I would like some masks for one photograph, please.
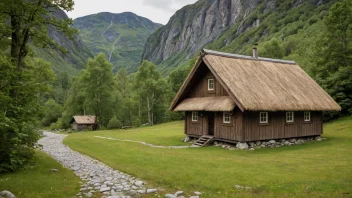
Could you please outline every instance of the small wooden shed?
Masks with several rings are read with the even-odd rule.
[[[203,50],[199,59],[193,68],[175,97],[169,110],[185,112],[185,132],[188,136],[198,138],[202,136],[211,137],[216,140],[228,142],[246,142],[250,141],[279,139],[310,136],[320,136],[323,132],[322,111],[340,111],[341,107],[305,72],[293,61],[271,59],[258,57],[254,48],[253,57],[219,52],[208,50]]]
[[[75,130],[81,131],[84,130],[93,129],[91,130],[96,130],[97,126],[96,116],[74,116],[71,121],[70,124],[72,125],[72,129]]]

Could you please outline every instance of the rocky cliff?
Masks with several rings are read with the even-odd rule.
[[[142,58],[153,62],[157,64],[161,64],[176,56],[187,58],[197,52],[203,47],[217,39],[237,21],[242,19],[248,15],[258,4],[261,0],[200,0],[194,4],[187,6],[176,12],[176,13],[165,26],[161,28],[149,38],[145,46]]]
[[[235,42],[247,45],[251,45],[273,35],[275,32],[279,32],[281,27],[283,28],[290,23],[301,20],[300,15],[305,15],[308,17],[302,18],[302,23],[310,19],[310,11],[314,16],[317,7],[331,1],[325,0],[227,0],[200,0],[192,5],[188,5],[175,13],[167,24],[151,35],[148,39],[143,52],[142,59],[151,61],[158,65],[161,70],[165,73],[170,72],[182,62],[192,56],[199,52],[201,48],[210,46],[214,49],[221,49]],[[244,45],[225,51],[245,53]],[[251,32],[251,35],[243,38],[245,32]],[[236,39],[241,37],[241,41]]]
[[[80,35],[89,48],[95,55],[101,52],[106,54],[107,57],[112,64],[115,71],[122,67],[126,68],[130,72],[136,72],[139,65],[140,58],[142,54],[144,45],[148,37],[157,29],[162,25],[155,23],[148,19],[129,12],[117,14],[104,12],[78,18],[74,20],[74,27],[78,29]]]
[[[53,27],[49,26],[48,31],[49,37],[55,41],[58,44],[66,49],[67,53],[62,53],[61,51],[53,49],[47,49],[49,48],[44,49],[40,48],[32,47],[33,50],[38,56],[51,63],[53,69],[56,73],[61,72],[66,72],[72,75],[76,74],[80,70],[86,67],[87,62],[88,58],[94,57],[93,55],[79,36],[75,35],[73,41],[63,33],[58,31]],[[53,13],[56,18],[61,19],[69,19],[65,12],[59,10]]]

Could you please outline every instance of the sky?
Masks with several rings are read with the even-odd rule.
[[[122,0],[124,1],[118,0],[75,0],[75,5],[73,11],[67,13],[69,17],[74,19],[79,17],[97,13],[102,12],[120,13],[125,12],[132,12],[140,16],[145,17],[153,21],[158,23],[165,24],[169,21],[170,17],[179,9],[186,5],[195,3],[198,0]]]

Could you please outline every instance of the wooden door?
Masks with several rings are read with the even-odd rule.
[[[214,136],[214,113],[209,113],[208,118],[208,135],[213,136]]]

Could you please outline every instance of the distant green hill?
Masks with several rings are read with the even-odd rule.
[[[300,0],[248,0],[244,1],[236,0],[230,1],[220,0],[216,1],[210,0],[199,0],[194,4],[186,6],[175,13],[167,24],[159,29],[149,37],[144,49],[142,59],[154,62],[164,74],[168,74],[177,67],[191,58],[197,55],[202,48],[208,48],[226,52],[250,55],[253,44],[259,43],[259,55],[273,57],[269,50],[273,48],[281,53],[274,58],[293,59],[304,67],[310,67],[312,56],[311,49],[315,44],[317,39],[324,30],[324,26],[321,21],[323,17],[327,15],[329,8],[338,0],[308,0],[304,1]]]
[[[148,19],[141,17],[129,12],[118,14],[104,12],[78,18],[74,20],[74,27],[78,29],[81,37],[93,53],[95,55],[101,52],[105,53],[112,64],[115,72],[120,68],[124,67],[129,72],[136,72],[140,62],[140,58],[142,54],[144,45],[149,35],[161,26],[160,24],[154,23]]]
[[[75,75],[82,69],[86,67],[88,58],[94,57],[93,55],[78,35],[74,36],[74,40],[71,40],[66,36],[62,33],[49,26],[48,29],[48,33],[51,39],[52,39],[67,50],[67,53],[62,53],[61,51],[52,49],[45,48],[45,49],[41,48],[37,48],[33,46],[31,48],[34,52],[37,55],[41,58],[51,63],[53,70],[57,73],[62,72],[66,72],[71,75]],[[54,16],[60,19],[66,19],[68,18],[65,12],[59,10],[53,13]]]

